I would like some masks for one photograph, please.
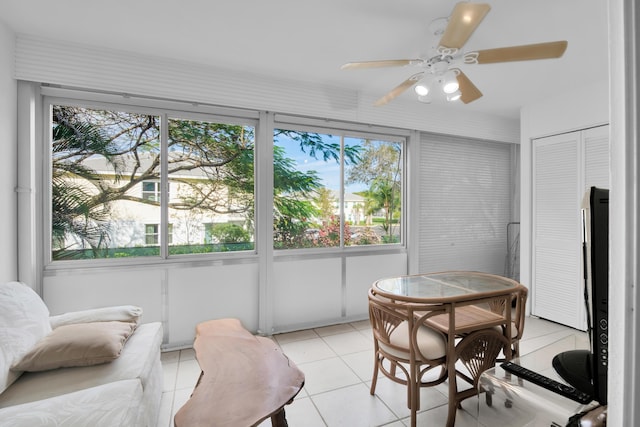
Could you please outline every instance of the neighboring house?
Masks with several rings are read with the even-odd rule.
[[[110,216],[110,247],[137,247],[158,245],[160,236],[161,212],[160,204],[162,191],[159,179],[142,180],[130,188],[126,194],[130,199],[111,202],[109,206]],[[168,243],[177,245],[217,243],[212,236],[212,229],[217,224],[234,224],[247,228],[248,219],[246,215],[239,213],[219,213],[204,209],[190,208],[176,208],[171,206],[185,206],[185,201],[194,196],[190,183],[199,182],[206,182],[206,175],[198,168],[171,175],[169,180]],[[125,167],[120,173],[120,177],[116,176],[113,165],[109,164],[104,157],[95,156],[83,162],[83,165],[96,172],[101,178],[101,182],[108,187],[117,188],[123,186],[130,177],[132,168]],[[143,153],[140,157],[140,172],[149,169],[151,156]],[[225,196],[218,191],[218,199]]]
[[[346,192],[344,195],[344,210],[345,220],[352,224],[358,224],[365,219],[365,211],[366,199],[359,195]],[[333,199],[334,215],[340,215],[339,192],[331,190],[331,194]],[[367,219],[367,223],[370,223],[370,219]]]
[[[196,208],[177,208],[171,206],[184,206],[186,200],[193,199],[194,195],[193,188],[189,183],[207,183],[207,176],[199,167],[170,175],[168,192],[169,196],[167,239],[170,245],[191,245],[219,243],[213,235],[212,230],[216,224],[235,224],[247,230],[251,227],[251,220],[243,213],[222,213]],[[160,243],[161,229],[161,210],[160,206],[162,191],[159,179],[150,179],[141,181],[130,188],[126,194],[130,199],[118,200],[109,204],[110,218],[110,248],[129,248],[147,246],[156,246]],[[104,157],[95,156],[83,161],[83,165],[92,170],[101,177],[101,182],[108,187],[118,188],[132,180],[131,175],[133,168],[125,165],[117,176],[112,165]],[[372,225],[372,215],[366,215],[365,211],[366,201],[364,197],[351,193],[344,193],[344,218],[352,225]],[[140,164],[138,176],[150,167],[152,155],[148,153],[139,153]],[[333,216],[341,215],[338,191],[332,191]],[[80,242],[67,241],[68,249],[80,249]],[[219,200],[225,197],[221,188],[215,197]],[[228,205],[230,212],[241,207]]]

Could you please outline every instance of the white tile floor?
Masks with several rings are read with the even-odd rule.
[[[306,379],[305,386],[292,404],[286,407],[286,416],[290,427],[363,427],[376,426],[401,427],[409,425],[409,411],[406,405],[406,388],[383,377],[379,378],[375,396],[369,395],[369,390],[373,366],[372,334],[368,321],[357,322],[289,333],[274,336],[284,353],[295,362],[305,374]],[[188,349],[163,353],[164,385],[158,427],[173,427],[173,415],[189,398],[200,372],[193,350]],[[537,318],[531,317],[526,319],[524,336],[521,342],[521,354],[523,355],[570,335],[574,335],[583,348],[588,348],[588,334]],[[419,426],[445,426],[447,412],[447,383],[421,390],[421,408],[417,420]],[[477,427],[477,404],[472,398],[463,403],[456,416],[456,427]],[[271,426],[268,419],[260,427]]]

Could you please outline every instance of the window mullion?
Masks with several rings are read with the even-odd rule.
[[[339,203],[339,209],[340,219],[339,223],[340,233],[340,247],[343,248],[345,247],[345,214],[344,203],[345,189],[344,191],[345,183],[345,178],[344,180],[345,170],[344,165],[345,161],[344,156],[345,140],[344,135],[341,135],[340,140],[340,180]]]
[[[160,136],[160,156],[161,160],[160,177],[160,190],[161,194],[160,201],[160,232],[161,236],[160,241],[160,257],[164,259],[168,257],[169,251],[168,247],[169,243],[168,235],[169,231],[168,218],[168,210],[170,193],[169,193],[168,170],[168,116],[166,113],[161,115]]]

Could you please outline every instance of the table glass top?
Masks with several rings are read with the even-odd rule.
[[[507,291],[518,288],[519,284],[513,280],[499,276],[482,273],[470,272],[445,272],[432,274],[403,276],[381,279],[374,283],[374,287],[383,293],[418,299],[432,299],[452,298],[477,295],[481,293]]]

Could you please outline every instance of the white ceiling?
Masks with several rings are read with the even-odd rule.
[[[352,61],[413,58],[427,53],[437,38],[429,33],[428,26],[433,19],[448,16],[455,5],[456,0],[325,0],[312,2],[297,0],[115,0],[105,1],[69,0],[1,0],[0,19],[17,33],[41,36],[54,40],[69,41],[204,64],[223,69],[250,71],[280,78],[313,82],[354,90],[380,97],[418,70],[411,67],[340,71],[341,64]],[[588,86],[591,82],[608,78],[607,2],[602,0],[487,0],[492,9],[464,47],[464,51],[559,40],[568,40],[568,49],[561,59],[495,64],[463,66],[463,70],[485,96],[467,105],[442,106],[480,111],[518,118],[520,107],[574,87]],[[409,100],[414,94],[409,90],[399,98]]]

